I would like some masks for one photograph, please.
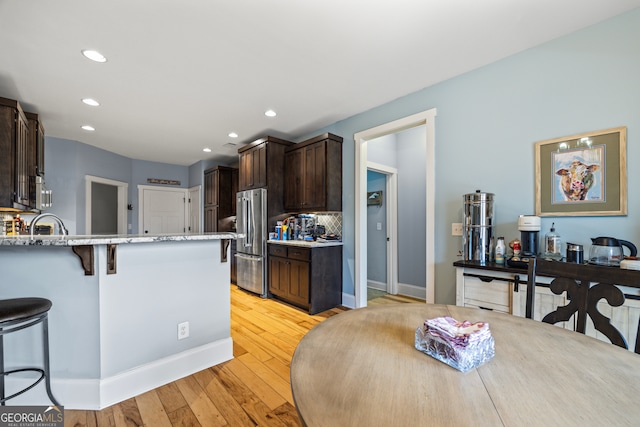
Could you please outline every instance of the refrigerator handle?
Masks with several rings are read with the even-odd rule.
[[[252,216],[252,200],[248,196],[245,200],[245,228],[246,232],[245,243],[245,247],[252,247],[254,238],[253,235],[253,229],[251,220]]]

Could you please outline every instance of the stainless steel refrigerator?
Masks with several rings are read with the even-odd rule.
[[[237,285],[241,288],[256,293],[263,297],[267,297],[266,274],[266,241],[268,236],[267,229],[267,189],[256,189],[238,192],[236,198],[237,217],[236,215],[237,233],[244,236],[237,239],[237,252],[235,256],[237,264]]]

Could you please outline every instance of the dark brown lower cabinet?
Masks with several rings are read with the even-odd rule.
[[[268,259],[269,271],[268,276],[269,292],[272,296],[309,311],[310,315],[342,305],[342,246],[306,247],[269,243]]]

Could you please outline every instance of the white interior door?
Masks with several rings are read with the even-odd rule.
[[[151,186],[139,186],[140,214],[140,228],[142,234],[148,234],[185,233],[188,214],[187,201],[188,193],[188,189],[180,189],[166,188]]]

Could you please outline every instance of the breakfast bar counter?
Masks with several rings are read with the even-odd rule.
[[[60,403],[69,409],[100,409],[232,358],[232,341],[230,335],[230,261],[228,257],[229,241],[237,237],[233,232],[189,235],[37,236],[3,236],[0,240],[0,266],[4,272],[0,285],[0,299],[36,296],[50,299],[53,304],[49,317],[52,388]],[[39,364],[38,353],[28,350],[40,331],[26,330],[5,340],[5,362],[7,367]],[[36,405],[47,401],[43,385],[39,384],[34,390],[15,399],[16,404]],[[27,379],[7,377],[7,388],[17,387]],[[186,337],[178,339],[179,328]]]

